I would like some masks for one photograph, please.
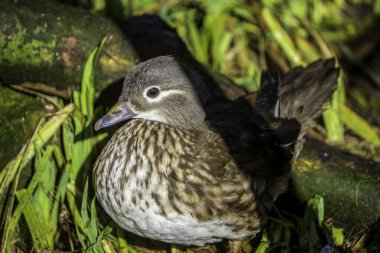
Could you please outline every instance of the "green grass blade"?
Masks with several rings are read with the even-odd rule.
[[[76,201],[77,195],[79,195],[79,192],[76,187],[72,182],[70,182],[67,184],[67,188],[66,195],[68,202],[71,215],[72,214],[74,221],[75,225],[78,227],[81,232],[84,232],[85,230],[81,214],[77,206]]]
[[[40,128],[36,129],[35,133],[29,142],[34,144],[30,145],[25,145],[24,147],[17,157],[12,161],[6,167],[0,174],[0,195],[4,195],[17,172],[17,170],[22,170],[29,161],[34,157],[35,153],[35,148],[39,149],[56,133],[59,128],[69,115],[74,109],[73,104],[69,104],[62,109],[57,112],[44,124]]]
[[[339,228],[333,227],[332,230],[332,234],[334,241],[335,245],[339,246],[343,246],[344,242],[344,235],[343,231],[344,232],[343,228]]]
[[[39,210],[38,214],[42,224],[43,222],[46,226],[50,227],[50,215],[53,204],[53,199],[55,188],[57,174],[56,176],[56,167],[54,162],[49,160],[45,170],[42,174],[38,186],[35,191],[32,198],[32,203],[35,208]],[[57,147],[53,145],[53,152]]]
[[[197,27],[194,19],[194,15],[190,14],[187,26],[188,26],[189,37],[189,41],[192,49],[192,51],[196,58],[201,62],[205,64],[207,64],[209,59],[207,50],[208,46],[207,44],[206,37],[201,35],[201,33]]]
[[[70,129],[69,122],[67,121],[65,121],[62,126],[62,141],[63,149],[65,157],[67,163],[71,163],[72,159],[72,147],[74,140],[74,135]]]
[[[268,234],[266,230],[265,230],[262,235],[262,237],[259,245],[255,252],[256,253],[263,253],[267,252],[268,249],[270,245],[270,242],[268,238]]]
[[[263,20],[269,29],[275,41],[282,49],[289,60],[295,65],[304,65],[304,62],[295,48],[293,43],[291,39],[288,35],[284,30],[280,24],[276,19],[272,13],[269,8],[264,8],[262,11],[262,16]]]
[[[125,236],[125,232],[121,228],[117,227],[118,245],[119,243],[118,248],[120,253],[137,253],[137,252],[132,246],[127,243]]]
[[[102,243],[102,247],[105,253],[117,253],[112,244],[109,240],[105,239],[103,239],[101,243]],[[119,249],[118,249],[120,253],[123,252]]]
[[[95,198],[91,201],[90,210],[90,218],[91,216],[90,221],[90,229],[91,229],[93,234],[96,236],[98,235],[98,228],[99,224],[98,223],[96,211],[95,204]]]
[[[95,71],[94,69],[98,54],[102,48],[108,37],[104,37],[100,43],[99,47],[95,48],[90,54],[85,64],[82,79],[80,97],[80,107],[83,114],[87,116],[88,123],[90,123],[93,117],[94,89],[94,84],[93,86],[94,81]]]
[[[325,127],[327,131],[327,139],[333,142],[340,143],[344,142],[344,129],[343,122],[341,116],[340,108],[345,104],[345,93],[342,74],[338,80],[338,86],[332,97],[331,103],[327,105],[327,109],[322,114]]]
[[[44,250],[50,249],[51,250],[53,249],[53,245],[49,243],[49,240],[47,236],[48,234],[46,230],[45,224],[42,223],[36,210],[33,206],[30,201],[28,201],[25,206],[23,210],[23,214],[28,225],[29,230],[32,237],[33,242],[37,252]],[[16,194],[19,201],[22,200],[25,195],[26,190],[25,189],[21,189]]]
[[[320,239],[318,234],[319,228],[321,228],[324,217],[324,204],[323,197],[319,195],[315,195],[315,196],[307,201],[307,203],[303,221],[302,225],[303,225],[302,231],[306,234],[302,236],[302,243],[308,248],[308,252],[316,252],[320,245]],[[300,242],[301,244],[301,239]]]
[[[88,196],[88,181],[86,181],[85,188],[84,186],[82,201],[80,213],[82,218],[86,235],[92,243],[96,240],[96,238],[97,234],[93,234],[91,230],[89,228],[91,227],[90,222],[90,218],[88,214],[87,208]]]
[[[324,202],[323,197],[319,195],[315,195],[314,197],[307,201],[308,208],[309,208],[312,210],[317,220],[319,226],[322,226],[322,224],[324,217]]]
[[[380,138],[376,131],[372,128],[372,126],[368,124],[368,122],[353,111],[345,105],[340,106],[340,116],[345,125],[353,131],[353,132],[367,141],[373,144],[378,147],[380,146]]]
[[[27,203],[30,201],[31,197],[37,186],[43,173],[47,167],[53,151],[53,147],[52,146],[48,146],[39,164],[39,167],[37,168],[27,189],[20,200],[18,205],[14,211],[12,215],[11,219],[9,223],[9,227],[5,230],[3,237],[3,242],[9,243],[9,242],[8,238],[13,234],[14,230],[16,227],[23,211]]]
[[[54,199],[50,215],[50,219],[49,221],[52,227],[52,229],[56,230],[57,229],[58,219],[59,206],[64,200],[66,193],[67,188],[67,184],[69,180],[69,173],[71,166],[70,164],[66,164],[65,168],[58,183],[57,190],[56,190]]]
[[[55,146],[54,151],[53,150],[55,160],[58,167],[58,168],[62,168],[64,164],[64,158],[60,148],[57,146]]]

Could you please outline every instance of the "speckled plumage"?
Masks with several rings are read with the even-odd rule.
[[[324,97],[313,104],[303,101],[294,105],[287,103],[284,112],[280,111],[280,94],[278,80],[274,79],[268,81],[256,99],[252,99],[249,95],[236,101],[210,105],[206,103],[205,90],[201,79],[188,68],[180,64],[171,57],[166,56],[157,58],[138,65],[127,74],[122,94],[119,102],[128,107],[130,120],[117,131],[101,153],[94,167],[94,179],[98,198],[104,209],[119,226],[138,235],[170,243],[200,246],[225,239],[234,240],[243,240],[251,237],[258,233],[267,220],[267,214],[274,200],[286,187],[286,180],[293,154],[299,152],[294,150],[296,143],[300,142],[302,124],[309,123],[308,114],[313,118],[319,115],[321,105],[330,97],[335,85],[337,72],[332,63],[321,62],[313,67],[324,71],[312,85],[323,91]],[[159,96],[152,98],[146,97],[146,92],[152,86],[160,88]],[[307,115],[303,115],[300,106],[314,106]],[[300,99],[297,95],[283,93],[285,97]],[[286,119],[289,114],[296,119]],[[257,102],[257,107],[253,109],[252,104]],[[309,77],[301,75],[300,79]],[[104,120],[97,124],[104,124]]]
[[[196,131],[179,130],[158,122],[136,119],[125,125],[118,130],[100,156],[96,165],[95,175],[98,195],[103,205],[112,209],[111,216],[120,226],[139,235],[171,243],[201,245],[210,242],[218,241],[222,238],[237,239],[243,239],[257,232],[264,219],[264,211],[257,207],[254,193],[252,192],[249,178],[241,171],[237,169],[236,165],[228,154],[228,149],[219,136],[205,127]]]

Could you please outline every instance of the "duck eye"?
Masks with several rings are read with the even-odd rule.
[[[153,87],[148,90],[146,95],[151,98],[153,98],[157,97],[160,91],[157,87]]]
[[[117,115],[123,112],[121,111],[123,110],[117,110],[112,112],[113,115]]]

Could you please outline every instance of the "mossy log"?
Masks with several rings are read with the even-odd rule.
[[[70,92],[62,93],[62,91],[68,91],[80,83],[84,64],[90,52],[96,47],[103,37],[108,36],[108,39],[100,56],[99,63],[96,73],[96,88],[100,89],[121,78],[129,68],[137,62],[138,58],[132,46],[128,40],[114,23],[105,17],[83,10],[60,4],[55,1],[24,1],[6,0],[0,2],[0,75],[1,81],[14,84],[28,82],[27,85],[35,89],[46,90],[62,95],[70,96]],[[46,84],[54,86],[46,86]]]
[[[43,103],[39,100],[30,96],[21,93],[0,85],[0,122],[2,122],[2,126],[0,128],[0,169],[2,169],[10,160],[14,158],[21,149],[21,148],[31,136],[40,119],[46,111]]]
[[[103,16],[84,10],[60,4],[55,1],[25,1],[5,0],[0,3],[0,54],[0,80],[6,83],[21,84],[25,87],[68,98],[71,94],[72,89],[79,86],[81,79],[85,60],[91,51],[96,47],[103,37],[108,36],[108,40],[105,44],[99,58],[95,79],[95,89],[99,91],[123,78],[126,72],[138,62],[161,55],[173,55],[183,60],[196,69],[204,76],[206,83],[215,88],[217,83],[220,89],[213,89],[213,98],[222,97],[221,89],[228,92],[227,97],[235,97],[244,93],[242,89],[231,85],[228,79],[215,76],[209,72],[193,58],[182,41],[174,30],[156,16],[150,15],[133,18],[117,25],[111,20]]]
[[[323,195],[325,204],[325,218],[333,218],[334,224],[348,229],[362,225],[366,226],[375,222],[380,216],[380,164],[342,151],[335,147],[330,146],[314,139],[308,139],[302,152],[300,157],[296,160],[292,169],[292,186],[287,195],[297,196],[301,203],[317,194]]]

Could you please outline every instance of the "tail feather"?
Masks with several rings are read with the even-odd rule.
[[[255,109],[258,116],[255,122],[260,128],[260,137],[262,142],[274,152],[276,159],[271,160],[273,165],[280,164],[285,164],[297,157],[302,148],[304,141],[304,136],[311,124],[322,113],[322,107],[331,97],[336,87],[339,71],[335,66],[335,61],[332,59],[328,60],[319,60],[305,67],[298,67],[293,69],[281,79],[276,73],[269,71],[263,72],[260,90],[256,96],[248,95],[247,97],[251,104],[255,103]],[[269,208],[272,202],[286,189],[290,170],[290,166],[270,166],[271,170],[264,172],[267,174],[257,174],[254,178],[254,185],[257,192],[261,194],[263,200]],[[273,168],[280,168],[277,172]]]
[[[327,102],[336,88],[336,84],[339,74],[339,70],[335,66],[335,59],[330,59],[328,60],[319,60],[305,67],[298,67],[293,69],[285,75],[282,81],[280,96],[281,98],[281,117],[286,118],[295,118],[302,126],[314,120],[321,114],[323,104]]]
[[[280,77],[277,73],[273,71],[267,70],[262,73],[261,80],[261,87],[257,97],[255,106],[257,111],[264,113],[271,113],[272,117],[277,118],[281,117],[280,98],[280,94],[281,82]]]
[[[296,158],[301,150],[304,142],[303,138],[313,121],[321,115],[323,106],[331,97],[336,87],[339,71],[335,66],[335,59],[319,60],[305,67],[297,67],[288,72],[281,80],[276,73],[265,71],[262,76],[261,88],[257,96],[256,103],[256,108],[266,123],[263,124],[263,129],[266,128],[276,135],[282,146],[292,150],[292,157]],[[273,122],[281,122],[282,123],[272,128]],[[293,121],[295,120],[300,124],[300,129]]]

